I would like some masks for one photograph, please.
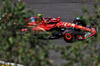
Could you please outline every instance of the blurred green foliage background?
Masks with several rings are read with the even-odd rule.
[[[27,26],[27,21],[23,20],[33,15],[34,13],[33,11],[29,10],[26,12],[25,11],[25,3],[20,1],[21,0],[17,0],[19,1],[17,3],[13,3],[13,0],[2,0],[3,5],[1,9],[0,10],[0,19],[1,17],[0,22],[0,59],[1,61],[10,62],[18,63],[22,64],[26,66],[50,66],[52,65],[50,61],[49,59],[48,61],[48,42],[49,44],[48,40],[44,41],[43,40],[35,39],[33,33],[32,35],[32,31],[31,31],[27,34],[24,36],[21,35],[23,34],[19,31],[26,26]],[[9,13],[9,17],[8,15]]]
[[[55,45],[51,44],[49,44],[49,40],[45,40],[36,39],[33,34],[32,31],[28,32],[25,36],[22,36],[22,33],[18,31],[20,30],[26,26],[27,26],[27,21],[25,21],[23,20],[33,15],[34,13],[34,12],[30,10],[26,12],[25,11],[25,3],[20,1],[20,0],[16,3],[12,3],[14,2],[11,0],[2,0],[3,5],[1,9],[0,10],[0,60],[7,62],[12,62],[22,64],[26,66],[52,66],[52,62],[54,61],[48,59],[49,53],[48,53],[51,49],[61,53],[61,58],[67,60],[66,64],[63,64],[63,66],[74,66],[76,64],[78,66],[100,66],[100,48],[98,47],[100,43],[100,31],[98,31],[97,37],[90,40],[89,40],[87,44],[85,41],[80,41],[76,42],[71,45],[59,47]],[[100,29],[100,6],[98,6],[98,4],[99,0],[94,0],[93,3],[94,7],[93,12],[94,10],[94,14],[91,15],[91,14],[88,9],[88,6],[84,6],[86,7],[81,10],[86,14],[87,14],[86,19],[87,17],[87,22],[89,25],[91,21],[95,21],[95,26],[99,28],[97,29]],[[8,16],[7,18],[8,14],[10,14],[9,17]]]

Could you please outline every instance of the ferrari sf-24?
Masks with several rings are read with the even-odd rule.
[[[47,38],[51,39],[56,38],[63,37],[63,39],[67,42],[72,42],[76,39],[81,40],[86,40],[87,41],[89,37],[93,37],[97,35],[97,29],[92,23],[92,26],[87,27],[85,23],[83,21],[76,19],[72,22],[74,23],[64,22],[63,23],[60,19],[60,17],[56,18],[52,18],[48,17],[47,18],[43,18],[41,22],[40,20],[40,22],[35,20],[35,18],[39,18],[37,17],[31,17],[29,18],[30,22],[28,24],[27,28],[22,29],[23,32],[28,32],[29,27],[31,27],[31,30],[34,31],[38,31],[48,34],[48,35],[44,37],[39,37],[42,38]],[[33,34],[36,35],[38,35],[38,33]]]

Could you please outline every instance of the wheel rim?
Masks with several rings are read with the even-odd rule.
[[[65,37],[67,40],[71,40],[72,36],[71,34],[67,33],[65,36]]]

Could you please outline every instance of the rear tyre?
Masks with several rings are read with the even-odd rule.
[[[63,39],[67,42],[73,42],[74,40],[74,35],[73,34],[69,32],[65,32],[63,35]]]

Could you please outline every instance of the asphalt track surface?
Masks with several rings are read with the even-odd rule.
[[[86,14],[82,13],[82,7],[84,7],[84,5],[88,5],[90,11],[92,14],[92,9],[93,5],[92,4],[92,0],[86,0],[86,2],[84,2],[81,0],[21,0],[26,2],[26,12],[29,6],[30,8],[30,9],[34,11],[34,15],[32,16],[37,16],[37,14],[41,13],[43,17],[61,17],[61,21],[68,22],[72,22],[77,15],[73,15],[76,13],[79,15],[84,15]],[[50,51],[50,55],[49,59],[53,60],[53,65],[56,66],[62,66],[62,64],[68,62],[60,58],[60,53],[52,51]],[[64,38],[58,38],[60,39],[55,39],[51,40],[52,42],[59,46],[65,46],[70,44],[72,43],[67,43],[62,39]],[[18,0],[14,0],[16,1]],[[1,5],[1,1],[0,3]]]

